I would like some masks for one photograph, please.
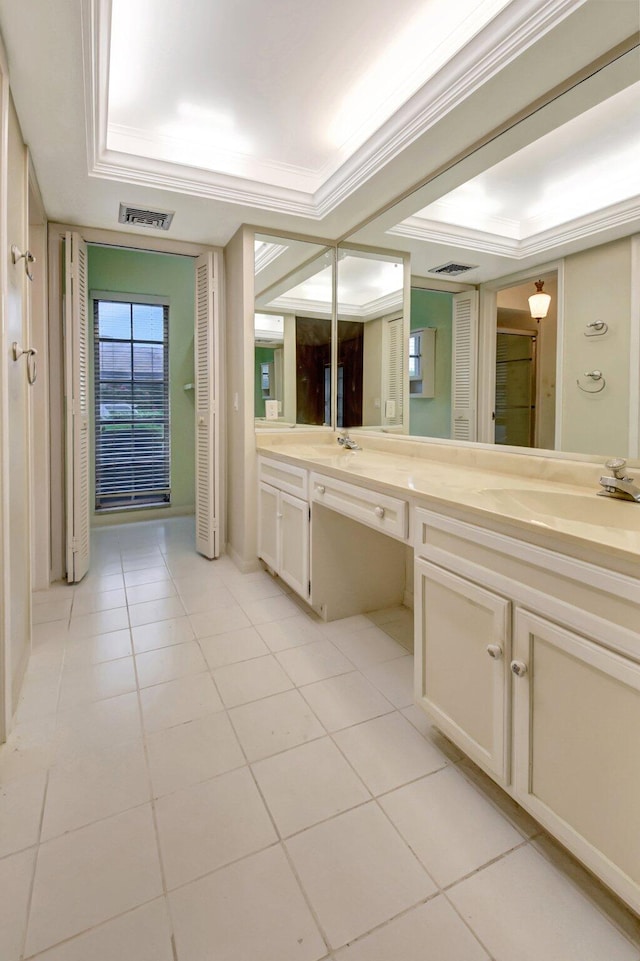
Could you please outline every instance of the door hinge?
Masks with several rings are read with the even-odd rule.
[[[311,505],[309,505],[308,510],[308,518],[310,522],[311,520]]]
[[[311,596],[311,582],[309,579],[308,586],[308,595]]]
[[[79,548],[78,547],[78,541],[77,537],[73,537],[71,540],[71,549],[72,553],[77,553]]]

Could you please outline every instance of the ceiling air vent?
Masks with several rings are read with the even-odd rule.
[[[458,275],[473,269],[478,265],[466,265],[453,262],[450,262],[434,268],[430,268],[428,272],[435,274],[444,274],[450,276]]]
[[[119,223],[146,227],[168,231],[169,229],[175,212],[167,211],[149,210],[121,203],[118,216]]]

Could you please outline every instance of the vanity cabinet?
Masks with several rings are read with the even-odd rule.
[[[415,645],[415,698],[442,731],[454,741],[480,766],[503,785],[508,779],[508,718],[511,646],[511,602],[497,594],[424,560],[415,562],[415,623],[420,642]]]
[[[640,907],[640,656],[639,581],[499,533],[427,510],[415,509],[416,700],[437,726],[572,852],[637,911]]]
[[[309,541],[310,515],[307,497],[307,472],[291,465],[260,459],[259,466],[258,522],[258,555],[266,564],[275,573],[306,601],[310,598],[309,566]]]
[[[513,679],[514,796],[532,815],[632,904],[640,909],[640,665],[576,633],[529,612],[516,611],[513,664],[518,673]]]

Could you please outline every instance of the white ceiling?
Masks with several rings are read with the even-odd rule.
[[[0,0],[0,25],[8,57],[13,94],[50,220],[116,229],[119,202],[176,211],[169,237],[202,243],[225,244],[241,223],[334,239],[345,234],[500,123],[638,29],[640,17],[636,0],[616,0],[614,18],[608,0],[394,0],[322,0],[146,0]],[[459,180],[417,200],[368,234],[369,241],[404,250],[438,251],[437,264],[457,255],[465,230],[487,231],[488,221],[469,223],[432,203],[461,185]],[[547,174],[570,179],[605,145],[612,169],[639,131],[628,117],[636,105],[631,91],[616,113],[605,113],[606,137],[591,136],[596,118],[585,117],[581,135],[545,148]],[[526,205],[536,181],[536,149],[508,166],[509,189],[493,158],[484,161],[485,179],[465,188],[499,198],[492,216],[508,222],[501,235],[511,241],[524,239],[532,209]],[[429,221],[457,232],[432,248],[418,237],[390,237],[387,232],[410,217],[424,222],[426,206]],[[478,252],[486,273],[494,253]],[[519,147],[537,139],[534,130]]]

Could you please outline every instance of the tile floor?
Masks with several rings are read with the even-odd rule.
[[[4,961],[121,961],[598,961],[639,961],[639,923],[547,838],[526,815],[434,730],[411,700],[412,659],[406,649],[410,615],[400,608],[322,625],[264,572],[241,575],[227,557],[211,563],[193,554],[193,523],[188,519],[102,529],[93,536],[91,572],[77,588],[59,585],[34,596],[34,647],[13,733],[0,752],[0,958]]]

